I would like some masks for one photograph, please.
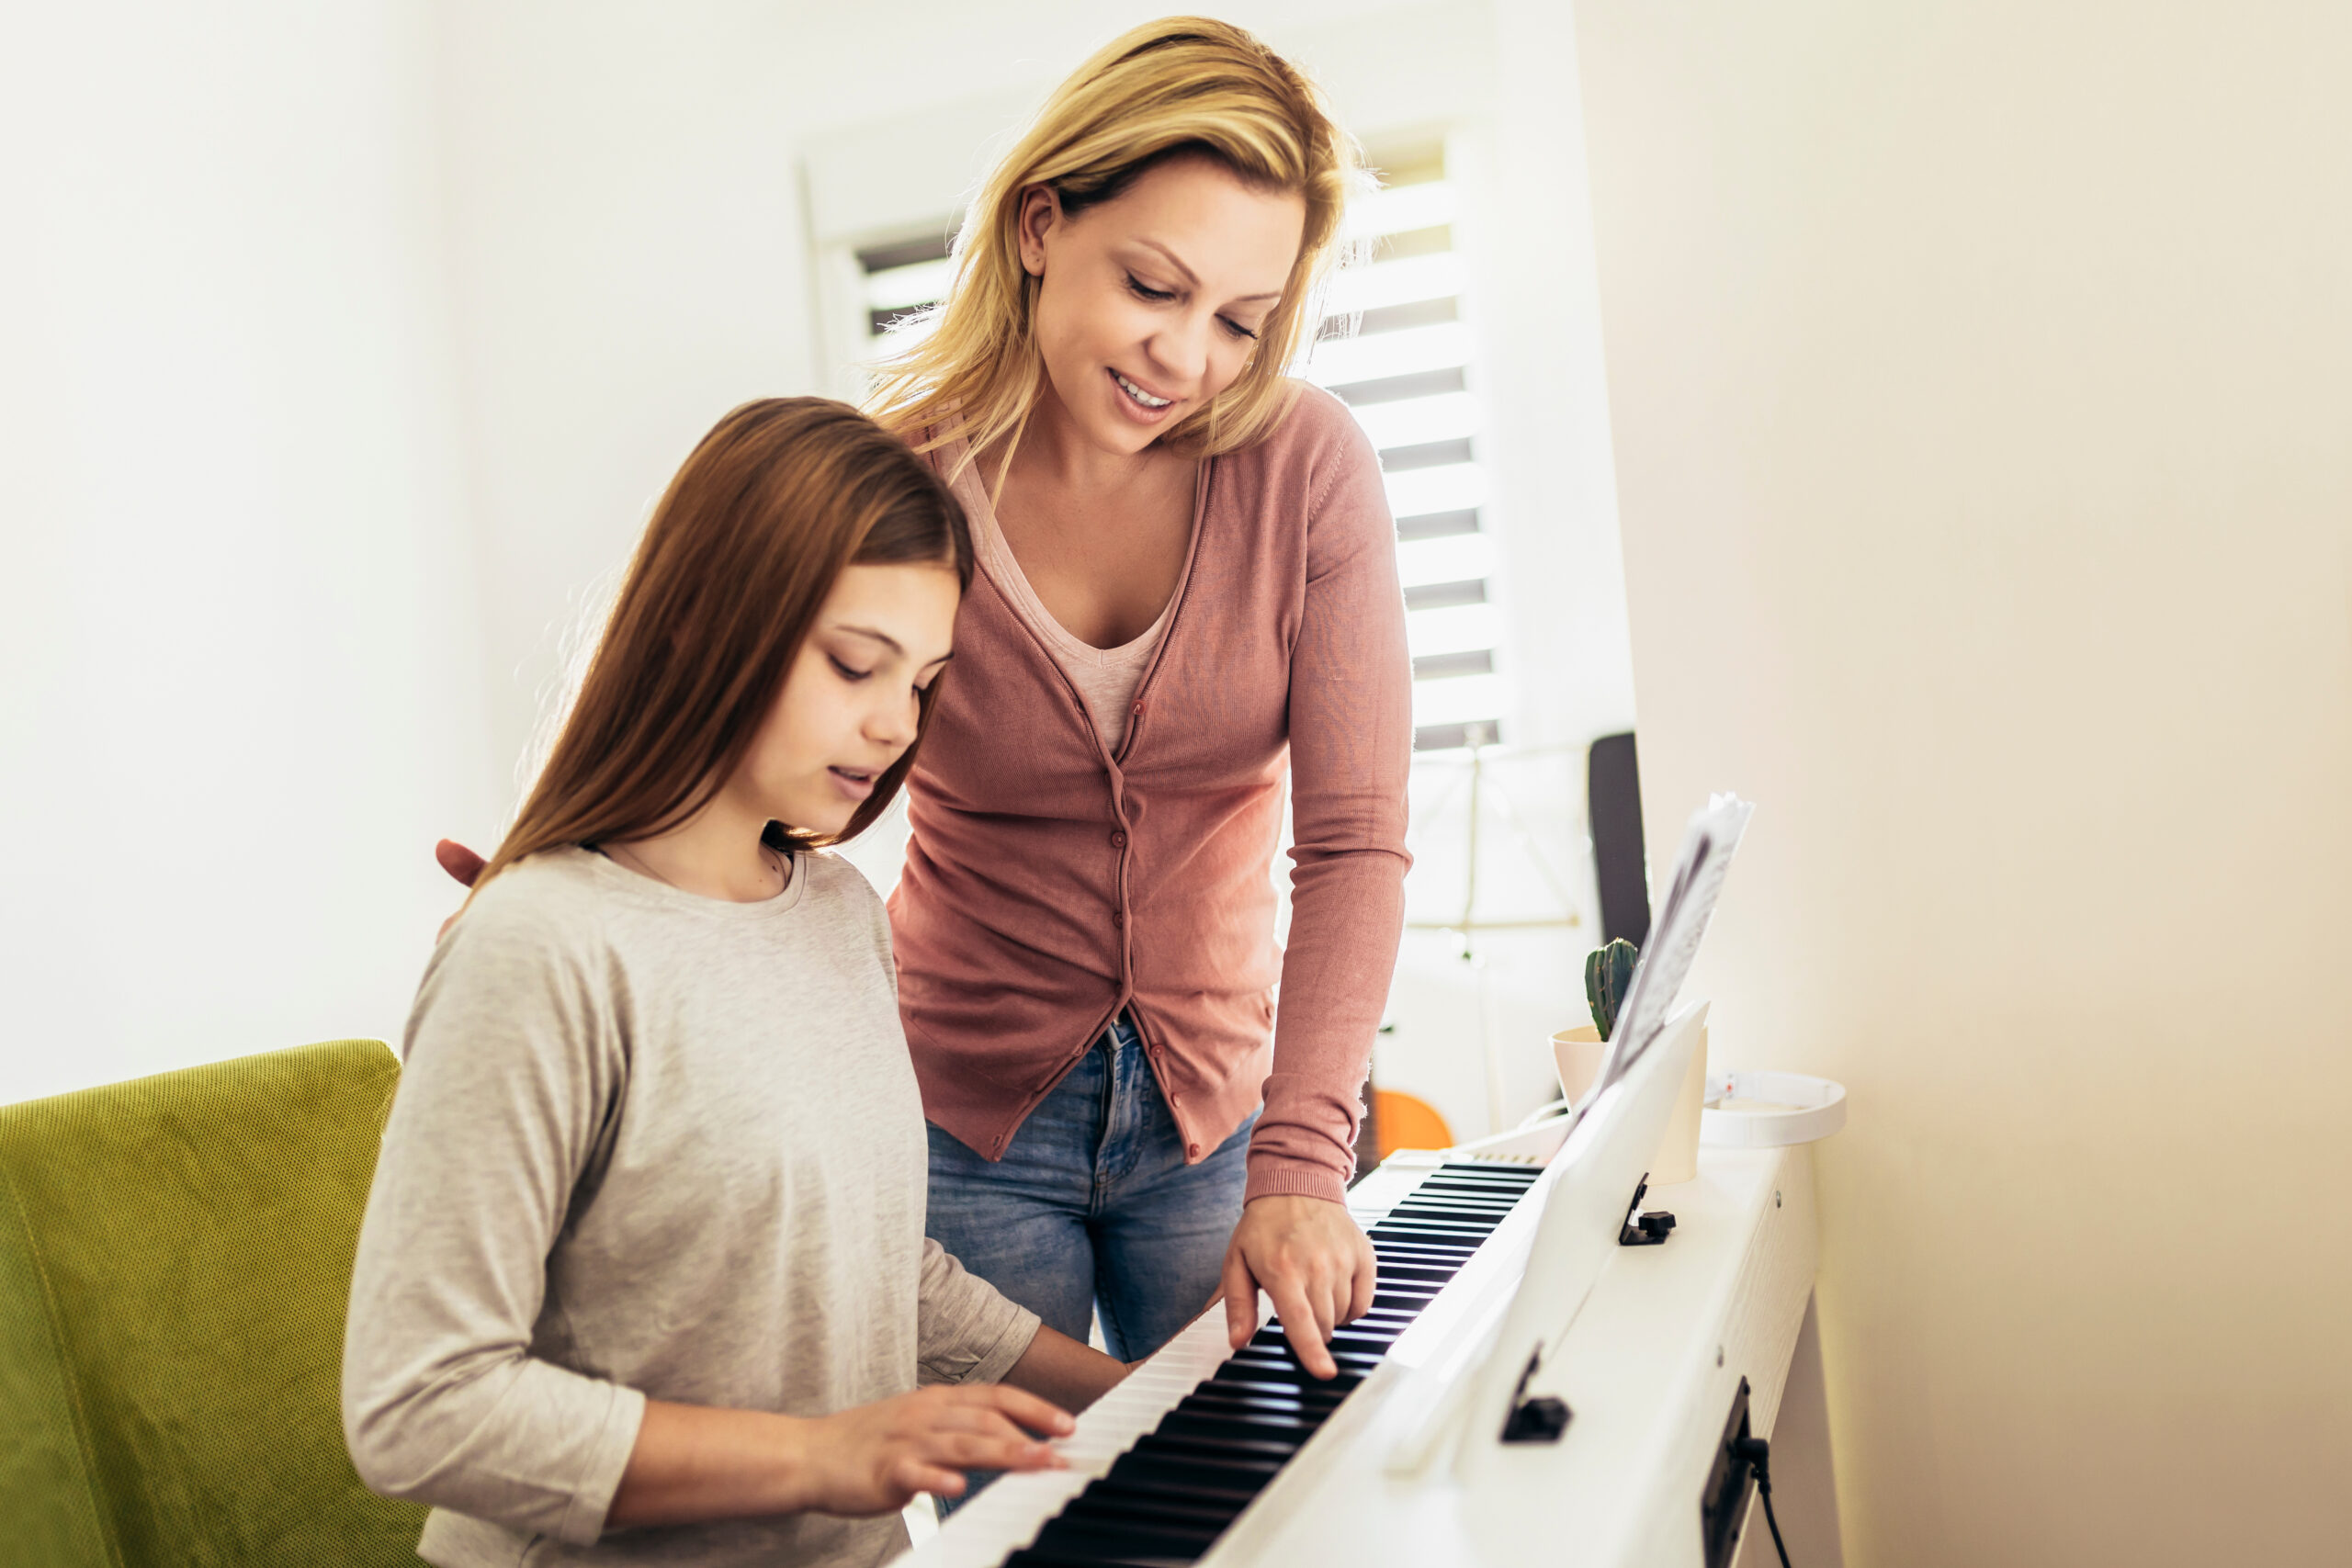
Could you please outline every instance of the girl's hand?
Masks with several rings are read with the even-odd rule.
[[[956,1497],[965,1492],[967,1470],[1028,1471],[1064,1467],[1061,1458],[1030,1432],[1061,1436],[1074,1429],[1072,1417],[1042,1398],[1006,1384],[938,1385],[796,1425],[797,1442],[791,1468],[805,1480],[797,1509],[854,1517],[886,1515],[904,1507],[918,1492]]]

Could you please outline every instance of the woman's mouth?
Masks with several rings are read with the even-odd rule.
[[[862,771],[834,766],[827,770],[837,788],[849,799],[861,801],[871,795],[879,774],[873,771]]]
[[[1156,396],[1114,369],[1107,372],[1121,391],[1121,401],[1132,415],[1148,423],[1162,417],[1177,400]]]

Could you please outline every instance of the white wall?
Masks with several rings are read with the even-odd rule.
[[[2343,1108],[2352,1101],[2352,25],[2340,8],[2302,5],[1719,3],[1587,0],[1577,7],[1648,807],[1655,833],[1715,786],[1761,802],[1694,986],[1715,998],[1714,1062],[1824,1072],[1851,1089],[1849,1127],[1817,1149],[1826,1234],[1820,1321],[1852,1564],[2312,1563],[2343,1560],[2352,1249]]]
[[[447,393],[428,77],[415,19],[396,3],[329,7],[232,0],[196,9],[152,3],[49,7],[13,15],[0,66],[0,807],[11,852],[0,908],[0,1101],[320,1038],[397,1032],[446,897],[426,858],[436,830],[492,820],[495,807],[478,693],[477,615]]]
[[[840,6],[491,0],[313,11],[248,1],[195,22],[152,4],[57,13],[8,55],[6,202],[37,243],[0,256],[8,620],[5,800],[38,840],[5,905],[19,1026],[0,1066],[0,1100],[334,1033],[396,1034],[433,927],[457,896],[430,865],[433,839],[495,840],[560,674],[559,651],[616,571],[662,483],[717,415],[748,397],[842,389],[820,330],[811,267],[831,208],[812,211],[803,168],[856,144],[892,154],[852,186],[883,206],[963,189],[984,167],[983,135],[960,133],[899,151],[876,128],[989,114],[1001,130],[1100,41],[1161,9],[1147,4]],[[1372,139],[1452,128],[1482,259],[1473,283],[1514,635],[1504,657],[1533,702],[1522,735],[1570,746],[1631,717],[1582,199],[1545,175],[1575,163],[1549,55],[1563,47],[1563,22],[1533,0],[1460,6],[1272,0],[1230,12],[1323,76],[1349,123]],[[1465,1135],[1484,1129],[1487,1087],[1451,938],[1420,932],[1408,947],[1383,1077],[1436,1098]],[[1575,1016],[1575,957],[1589,931],[1486,941],[1490,1027],[1508,1050],[1513,1113],[1546,1091],[1541,1034]],[[1507,779],[1581,900],[1576,756],[1558,754]],[[1424,818],[1418,915],[1450,913],[1458,857],[1452,823]],[[1491,829],[1484,916],[1550,911],[1547,890],[1511,889],[1512,847]],[[895,847],[881,834],[859,853],[886,882]],[[169,871],[156,886],[152,821],[166,825]]]

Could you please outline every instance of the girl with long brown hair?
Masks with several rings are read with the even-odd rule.
[[[434,1505],[418,1552],[429,1563],[875,1563],[905,1544],[895,1513],[918,1491],[958,1495],[966,1469],[1037,1468],[1056,1461],[1032,1433],[1054,1433],[1125,1370],[998,1293],[924,1235],[925,1141],[916,1081],[899,1025],[885,913],[863,876],[823,849],[867,827],[906,778],[937,701],[972,553],[958,503],[906,447],[845,404],[797,398],[738,408],[695,448],[652,515],[573,709],[526,804],[435,950],[418,995],[356,1264],[343,1379],[346,1436],[361,1475],[377,1490]]]

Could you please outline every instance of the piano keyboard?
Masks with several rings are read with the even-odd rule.
[[[1516,1206],[1543,1172],[1532,1165],[1457,1158],[1416,1174],[1383,1168],[1351,1193],[1350,1206],[1364,1221],[1379,1263],[1375,1298],[1365,1316],[1340,1328],[1329,1347],[1340,1371],[1328,1382],[1306,1372],[1271,1317],[1241,1350],[1228,1351],[1223,1308],[1205,1314],[1081,1417],[1077,1432],[1057,1445],[1069,1470],[1005,1476],[956,1513],[912,1558],[922,1568],[1177,1568],[1195,1562],[1311,1439]],[[1378,1200],[1405,1190],[1384,1212]]]

